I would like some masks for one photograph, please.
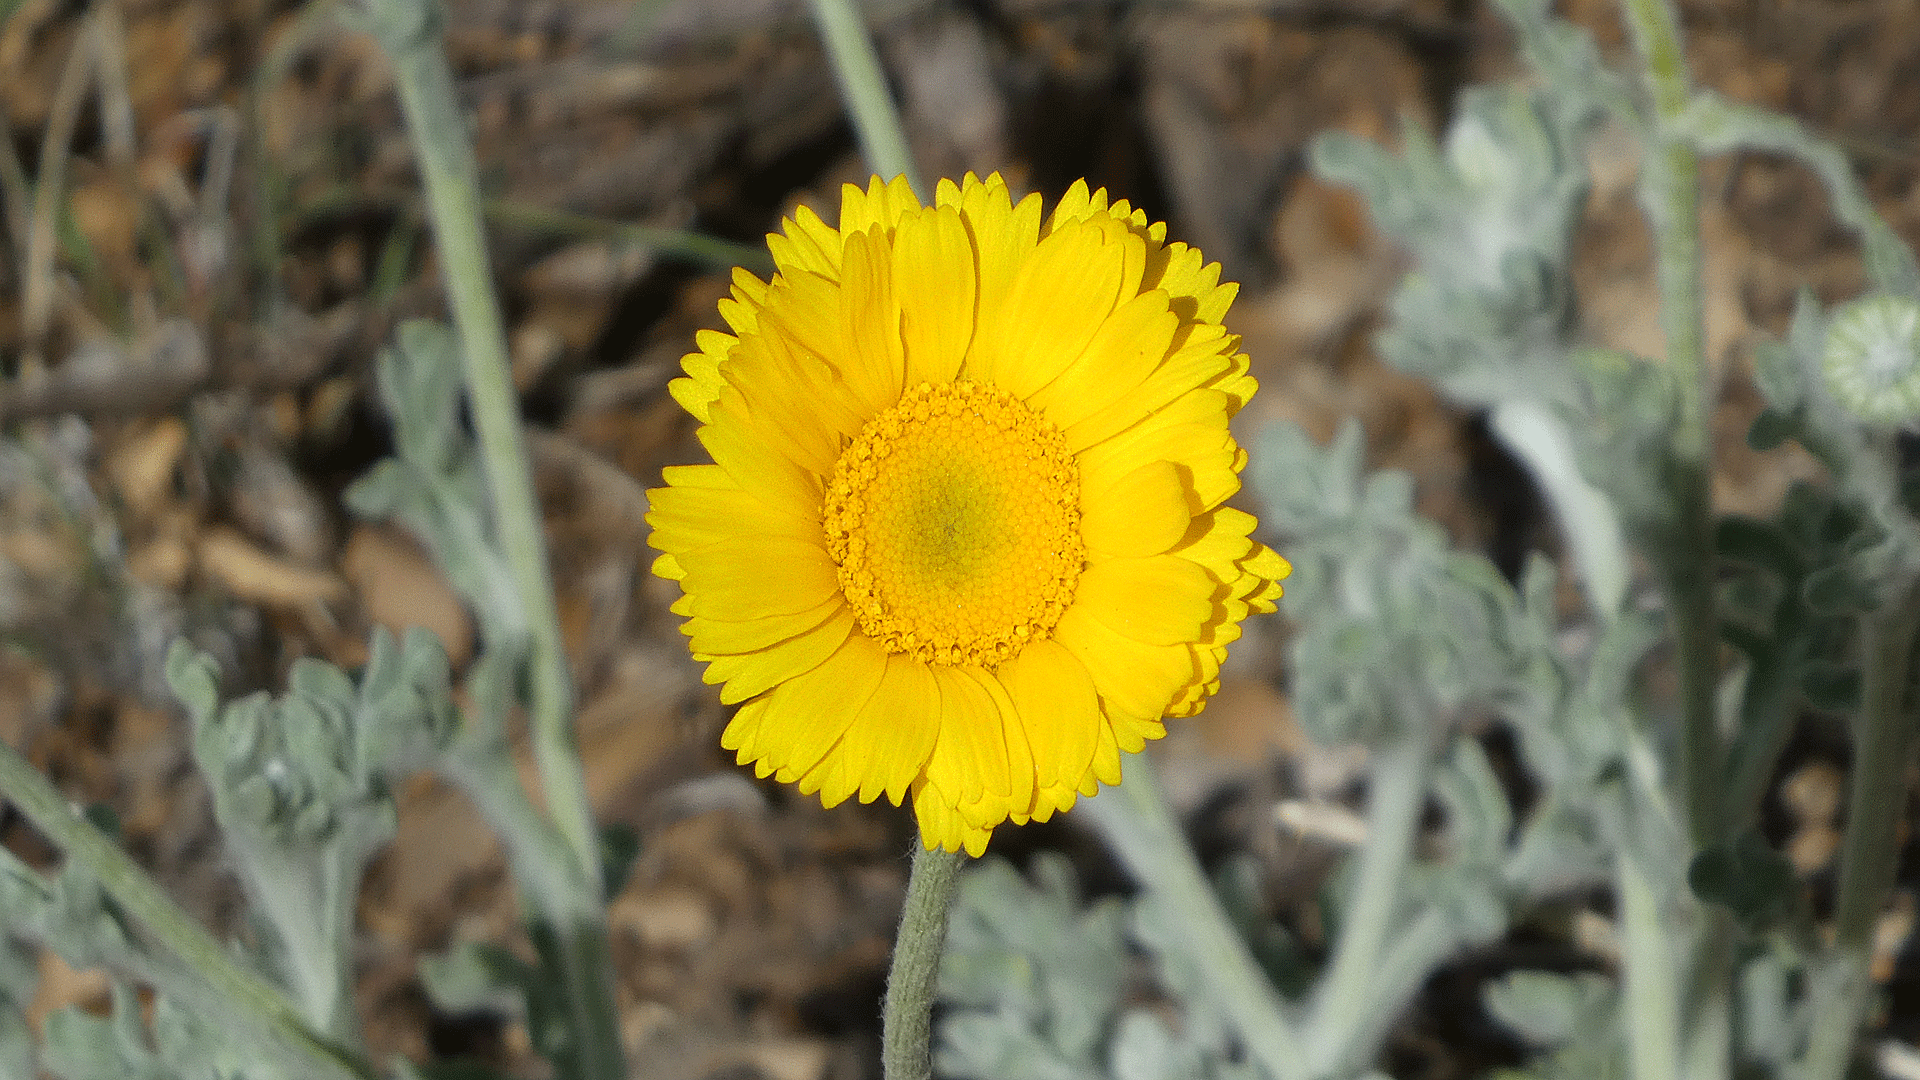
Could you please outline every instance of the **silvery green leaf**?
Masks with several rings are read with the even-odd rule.
[[[1557,93],[1549,100],[1555,106],[1573,113],[1572,119],[1585,120],[1600,111],[1610,112],[1619,121],[1640,127],[1640,105],[1624,77],[1605,66],[1591,36],[1584,29],[1568,21],[1550,16],[1554,5],[1548,0],[1496,0],[1498,9],[1516,29],[1521,52],[1529,66],[1546,77]]]
[[[1111,1052],[1110,1073],[1114,1080],[1203,1080],[1207,1077],[1206,1060],[1200,1048],[1178,1037],[1150,1012],[1136,1009],[1127,1012],[1121,1019]]]
[[[25,943],[7,931],[5,916],[0,916],[0,1077],[30,1077],[34,1070],[34,1048],[25,1017],[25,1007],[33,1001],[38,989],[39,977],[35,956]],[[5,889],[0,886],[0,905],[5,903]],[[9,910],[1,905],[0,911]]]
[[[1597,832],[1592,814],[1584,807],[1570,805],[1564,797],[1552,792],[1529,813],[1514,849],[1506,862],[1504,877],[1524,897],[1566,895],[1608,882],[1612,870],[1609,846]]]
[[[1410,127],[1397,158],[1340,135],[1316,140],[1311,156],[1317,171],[1362,193],[1381,228],[1411,248],[1417,263],[1389,301],[1390,321],[1378,337],[1380,352],[1391,364],[1431,381],[1458,402],[1484,406],[1515,397],[1549,401],[1566,399],[1571,390],[1563,357],[1572,320],[1572,290],[1567,255],[1589,183],[1582,147],[1591,112],[1554,99],[1551,92],[1476,88],[1464,93],[1441,146]]]
[[[984,1009],[1014,1017],[1068,1061],[1084,1058],[1100,1041],[1118,999],[1128,960],[1121,930],[1124,911],[1116,900],[1083,907],[1068,863],[1059,855],[1044,853],[1035,859],[1031,884],[1000,859],[983,860],[963,875],[949,927],[946,951],[942,958],[940,993],[962,1009]]]
[[[451,1014],[486,1011],[512,1017],[525,1015],[524,989],[514,981],[522,972],[520,966],[505,964],[499,946],[470,941],[459,943],[446,951],[422,956],[418,969],[423,986],[436,1008]]]
[[[1485,1004],[1494,1017],[1537,1049],[1557,1049],[1567,1045],[1597,1025],[1606,1023],[1616,1005],[1617,993],[1610,980],[1596,974],[1557,975],[1537,971],[1517,970],[1489,983],[1484,992]]]
[[[1435,795],[1447,812],[1447,820],[1454,860],[1471,862],[1484,866],[1497,866],[1504,852],[1513,823],[1512,812],[1503,789],[1478,741],[1471,739],[1461,739],[1455,743],[1452,754],[1438,769],[1433,782]]]
[[[11,1001],[0,999],[0,1076],[15,1077],[32,1077],[35,1070],[34,1061],[35,1057],[32,1037],[21,1009]]]
[[[1104,1080],[1101,1068],[1065,1058],[1056,1048],[1011,1013],[966,1012],[944,1018],[940,1024],[940,1035],[933,1053],[936,1074],[955,1080]]]

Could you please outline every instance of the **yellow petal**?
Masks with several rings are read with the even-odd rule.
[[[792,613],[814,608],[840,592],[836,568],[822,547],[782,537],[751,536],[735,538],[676,555],[683,571],[682,583],[695,615],[708,618],[733,619]]]
[[[775,263],[784,274],[803,271],[834,277],[838,277],[842,242],[839,233],[825,224],[811,208],[803,206],[798,209],[793,218],[782,222],[784,235],[771,233],[767,238]]]
[[[899,303],[907,369],[905,384],[912,387],[922,382],[942,383],[954,380],[975,334],[975,270],[973,250],[958,210],[949,205],[917,212],[902,220],[892,249],[894,282]]]
[[[1094,684],[1084,665],[1055,640],[1032,642],[1011,660],[1001,665],[995,673],[1025,724],[1032,748],[1036,786],[1035,807],[1047,807],[1046,812],[1062,807],[1058,800],[1063,792],[1068,803],[1091,766],[1103,721]],[[1046,796],[1048,789],[1059,789],[1050,802]]]
[[[742,536],[768,535],[824,545],[824,539],[819,522],[781,508],[771,507],[740,489],[670,486],[648,490],[649,509],[645,520],[654,528],[648,542],[661,551],[684,551]]]
[[[883,793],[897,806],[921,772],[933,750],[941,723],[941,698],[938,685],[927,665],[898,654],[887,656],[884,677],[843,737],[842,746],[835,753],[858,765],[848,775],[862,802],[869,802]]]
[[[931,670],[940,688],[941,713],[938,735],[925,769],[926,775],[955,797],[958,804],[974,803],[989,795],[1005,797],[1011,793],[1008,742],[999,704],[981,683],[955,667],[933,666]]]
[[[891,230],[907,212],[921,208],[920,204],[904,177],[895,177],[886,183],[877,176],[871,178],[865,191],[852,184],[843,185],[839,231],[844,238],[869,229]]]
[[[972,375],[1025,398],[1076,363],[1121,299],[1125,261],[1100,227],[1076,222],[1041,240],[1029,256],[1022,260],[1005,292],[994,297],[983,284],[979,331],[969,356],[968,369]]]
[[[1083,572],[1076,587],[1074,603],[1109,628],[1131,639],[1151,645],[1179,645],[1197,641],[1214,614],[1213,596],[1218,581],[1200,566],[1176,556],[1163,555],[1146,558],[1115,559],[1091,564]]]
[[[757,430],[736,417],[745,406],[730,390],[714,406],[714,420],[695,433],[714,461],[737,485],[771,507],[799,514],[817,513],[824,497],[824,484],[820,476],[803,468],[791,457],[760,438]]]
[[[812,769],[834,748],[880,682],[885,668],[885,654],[869,639],[858,633],[846,636],[832,652],[807,672],[787,678],[772,689],[752,744],[739,747],[741,761],[763,761],[778,771],[804,773]]]
[[[1119,306],[1101,326],[1076,363],[1067,366],[1055,379],[1032,394],[1029,401],[1064,430],[1110,407],[1137,388],[1165,359],[1180,322],[1167,307],[1167,295],[1157,291],[1132,298]]]
[[[691,651],[697,659],[710,660],[722,655],[751,653],[766,649],[821,625],[843,607],[843,601],[837,596],[804,611],[739,620],[692,617],[682,627],[682,633],[688,637]]]
[[[1083,475],[1081,535],[1088,547],[1098,554],[1110,556],[1146,556],[1165,552],[1189,533],[1190,511],[1188,488],[1179,469],[1171,461],[1149,461],[1114,480],[1103,476],[1098,489]]]
[[[885,242],[869,232],[849,236],[843,253],[840,320],[844,353],[833,358],[845,377],[849,389],[861,401],[869,418],[899,400],[905,372],[900,311],[894,288],[891,250]]]
[[[725,704],[734,704],[757,696],[778,685],[815,669],[848,639],[853,623],[851,614],[840,608],[818,627],[754,653],[713,657],[702,679],[711,684],[722,684],[721,701]]]
[[[1055,638],[1085,665],[1110,715],[1158,719],[1178,693],[1191,682],[1196,670],[1188,647],[1151,645],[1133,640],[1107,626],[1078,604],[1065,613],[1055,629]]]
[[[1037,244],[1041,202],[1037,195],[1028,197],[1017,206],[1011,205],[1005,185],[990,181],[986,184],[964,187],[960,193],[960,211],[974,251],[976,267],[976,303],[981,314],[1000,311],[1018,274]],[[976,348],[980,338],[976,332]]]

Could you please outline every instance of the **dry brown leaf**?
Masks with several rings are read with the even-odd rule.
[[[455,670],[464,666],[473,656],[474,634],[472,619],[463,602],[416,543],[407,536],[385,527],[361,525],[350,536],[341,559],[341,569],[370,620],[400,636],[411,626],[426,629],[440,639]]]
[[[209,530],[199,543],[197,564],[200,571],[218,581],[237,598],[270,606],[293,607],[322,602],[337,602],[347,594],[346,582],[336,573],[308,568],[265,552],[230,527],[218,526]]]

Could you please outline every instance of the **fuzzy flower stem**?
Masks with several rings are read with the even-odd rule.
[[[810,0],[842,96],[850,108],[863,154],[870,168],[884,180],[903,175],[922,200],[930,196],[911,157],[898,110],[888,90],[875,48],[853,0]]]
[[[239,1014],[242,1024],[264,1032],[277,1049],[317,1080],[373,1080],[374,1071],[305,1025],[294,1003],[277,989],[235,963],[231,953],[185,913],[116,844],[83,819],[36,769],[6,742],[0,740],[0,794],[71,860],[87,868],[110,898],[148,934],[195,973]]]
[[[1658,278],[1669,363],[1678,393],[1678,408],[1672,446],[1672,489],[1677,518],[1657,551],[1671,599],[1677,642],[1682,712],[1679,785],[1693,843],[1702,848],[1718,837],[1720,750],[1715,718],[1718,640],[1714,590],[1716,578],[1711,490],[1710,373],[1705,359],[1698,202],[1698,160],[1684,128],[1691,92],[1676,14],[1670,0],[1623,0],[1624,13],[1633,35],[1654,109],[1651,152],[1645,166],[1641,195],[1656,237]]]
[[[931,1012],[936,996],[938,970],[959,869],[966,860],[965,854],[916,845],[902,916],[895,944],[884,1003],[882,1053],[885,1080],[927,1080],[931,1075]]]
[[[1127,759],[1125,781],[1084,804],[1075,812],[1092,821],[1140,887],[1183,918],[1178,921],[1186,948],[1199,968],[1209,973],[1208,993],[1239,1034],[1249,1058],[1274,1080],[1313,1080],[1304,1043],[1285,1013],[1284,1002],[1251,955],[1220,903],[1166,801],[1149,756],[1140,753]]]
[[[523,632],[529,645],[528,704],[532,748],[546,810],[568,852],[576,898],[569,911],[543,911],[563,941],[599,940],[599,946],[567,950],[568,961],[593,964],[593,970],[568,970],[566,980],[586,992],[568,994],[583,1080],[617,1080],[625,1074],[614,1015],[613,975],[606,947],[599,846],[574,733],[571,679],[560,633],[553,586],[506,349],[503,322],[493,288],[481,214],[477,168],[439,32],[438,11],[432,0],[367,0],[367,24],[394,65],[397,90],[415,150],[463,359],[472,418],[485,468],[497,542],[502,546],[525,619]]]
[[[1844,843],[1841,851],[1835,942],[1814,980],[1812,1038],[1801,1075],[1808,1080],[1838,1080],[1847,1073],[1870,989],[1869,966],[1875,927],[1896,871],[1907,771],[1913,755],[1920,713],[1913,691],[1914,646],[1920,626],[1920,577],[1909,571],[1888,602],[1863,620],[1863,686]]]

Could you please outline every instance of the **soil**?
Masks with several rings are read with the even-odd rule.
[[[295,657],[360,663],[371,626],[426,625],[462,664],[475,650],[472,620],[410,536],[353,518],[340,496],[390,446],[370,361],[400,319],[444,313],[388,65],[333,0],[19,1],[0,24],[0,94],[11,166],[66,200],[58,251],[28,251],[29,223],[52,219],[61,203],[25,204],[7,182],[0,276],[0,419],[12,441],[0,494],[0,737],[25,750],[74,800],[111,806],[134,853],[201,919],[234,930],[240,907],[160,664],[180,633],[219,657],[230,696],[280,684]],[[867,176],[802,4],[779,0],[454,0],[444,26],[495,210],[492,249],[546,514],[593,801],[602,819],[637,829],[642,854],[612,910],[624,1035],[644,1077],[851,1080],[876,1076],[877,1004],[906,869],[911,822],[895,807],[820,806],[735,767],[716,741],[727,714],[687,656],[669,607],[674,588],[646,574],[645,492],[665,465],[699,460],[691,422],[664,391],[696,329],[716,325],[725,268],[621,241],[615,224],[693,231],[750,246],[800,203],[831,209],[840,184]],[[1463,85],[1521,75],[1500,17],[1476,0],[885,1],[871,8],[919,161],[930,176],[994,171],[1051,199],[1079,176],[1142,205],[1246,286],[1230,318],[1263,385],[1240,434],[1286,419],[1325,439],[1348,416],[1364,422],[1373,463],[1412,472],[1424,510],[1504,567],[1556,542],[1522,473],[1473,417],[1377,362],[1368,340],[1404,258],[1372,228],[1362,204],[1305,170],[1306,143],[1328,128],[1391,142],[1401,123],[1442,124]],[[1881,211],[1910,242],[1920,243],[1920,8],[1907,0],[1690,0],[1684,7],[1696,80],[1731,97],[1786,111],[1847,148]],[[369,876],[362,904],[361,1004],[376,1057],[475,1058],[537,1076],[523,1027],[496,1017],[437,1014],[414,976],[420,954],[472,939],[525,947],[497,846],[458,794],[424,778],[403,790],[400,835]],[[1809,461],[1746,450],[1741,435],[1760,404],[1746,374],[1753,342],[1782,333],[1798,291],[1843,300],[1865,285],[1856,252],[1808,171],[1764,154],[1706,163],[1709,349],[1724,378],[1715,496],[1722,511],[1765,512]],[[1353,755],[1307,745],[1285,700],[1285,629],[1271,619],[1240,644],[1217,703],[1153,750],[1205,856],[1260,858],[1272,913],[1302,926],[1338,849],[1275,824],[1279,799],[1352,800],[1364,771]],[[1578,258],[1582,314],[1595,340],[1655,356],[1663,352],[1631,155],[1603,138]],[[1516,939],[1443,972],[1393,1039],[1394,1075],[1444,1080],[1519,1061],[1519,1048],[1472,1005],[1479,981],[1555,944]],[[1817,894],[1830,887],[1845,739],[1810,722],[1784,764],[1768,823]],[[1890,988],[1889,1035],[1920,1036],[1920,969],[1906,943],[1912,896],[1902,892],[1875,972]],[[1095,889],[1126,889],[1126,880],[1071,817],[994,838],[999,854],[1068,849]],[[34,1020],[66,1003],[103,1004],[104,981],[48,958]],[[1609,0],[1562,4],[1616,58],[1627,46]],[[39,866],[54,856],[9,810],[0,839]]]

